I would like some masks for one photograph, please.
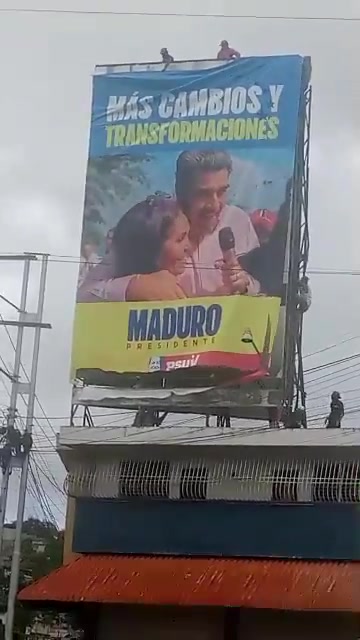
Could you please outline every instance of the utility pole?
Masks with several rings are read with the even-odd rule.
[[[31,261],[37,260],[40,254],[23,254],[11,258],[24,261],[24,266],[20,308],[2,296],[0,297],[7,302],[19,312],[18,320],[0,320],[0,325],[17,326],[17,335],[14,360],[14,370],[12,376],[12,384],[7,421],[7,433],[14,429],[17,412],[17,404],[18,396],[27,396],[27,403],[25,432],[31,435],[33,426],[36,391],[36,386],[41,330],[45,328],[51,328],[52,325],[42,322],[48,261],[48,256],[41,254],[41,267],[39,283],[37,310],[34,314],[26,311],[26,305]],[[24,450],[19,457],[19,460],[11,458],[10,463],[3,476],[0,498],[1,509],[0,520],[0,548],[2,544],[9,479],[13,462],[20,462],[21,471],[15,540],[11,571],[5,630],[5,636],[6,640],[12,640],[16,597],[18,588],[21,554],[21,543],[25,506],[29,466],[29,460],[30,450]],[[31,370],[29,380],[24,382],[20,382],[21,360],[24,328],[34,328],[34,337]],[[0,256],[0,260],[10,258]]]
[[[19,323],[17,329],[17,333],[14,360],[14,365],[12,375],[12,381],[7,419],[7,429],[14,427],[16,414],[19,385],[22,349],[24,329],[24,325]],[[8,465],[2,479],[0,498],[0,552],[1,554],[3,543],[3,538],[7,500],[9,480],[11,469],[11,464],[12,460],[10,460],[10,465]],[[20,306],[18,310],[20,319],[21,314],[26,313],[26,306],[29,283],[30,271],[30,263],[33,258],[31,255],[25,258],[23,270],[23,276],[20,301]],[[1,296],[3,300],[5,296]]]

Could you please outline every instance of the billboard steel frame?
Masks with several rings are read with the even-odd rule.
[[[274,395],[278,411],[274,405],[268,408],[270,426],[278,426],[278,418],[287,426],[291,426],[294,413],[300,406],[304,411],[304,426],[306,426],[306,397],[304,377],[302,349],[303,335],[303,314],[298,307],[299,282],[306,276],[309,253],[309,236],[308,213],[310,134],[311,122],[312,86],[307,84],[304,91],[299,109],[299,127],[293,179],[289,252],[288,277],[286,299],[286,324],[282,384],[281,389],[274,380]],[[207,405],[208,399],[204,397],[205,403],[201,400],[190,412],[189,407],[172,405],[155,401],[150,407],[148,399],[131,406],[124,398],[119,402],[118,409],[133,409],[136,413],[133,426],[158,426],[169,413],[196,413],[217,416],[218,427],[230,426],[231,417],[240,417],[238,411],[234,411],[234,397],[222,403],[222,398],[213,406]],[[75,417],[79,418],[83,426],[95,426],[91,412],[91,408],[114,408],[116,401],[109,402],[79,402],[74,398],[71,409],[71,425],[75,424]],[[242,402],[247,396],[257,392],[258,388],[253,386],[238,388],[239,409],[243,405],[245,419],[249,419],[248,413],[252,405]],[[132,65],[101,65],[96,68],[96,76],[124,66],[132,67]],[[135,65],[138,71],[155,66],[155,62]],[[193,63],[215,63],[211,60],[205,61],[187,61]],[[167,386],[165,379],[160,381],[160,387]],[[129,376],[130,388],[132,384],[131,378],[138,376]],[[271,390],[267,383],[264,388]],[[221,395],[227,391],[223,388]],[[162,410],[165,415],[159,415]],[[176,65],[181,65],[181,60]],[[254,415],[254,419],[260,419]]]
[[[291,226],[289,275],[287,305],[287,319],[285,347],[283,405],[284,409],[283,420],[286,426],[292,426],[292,417],[295,411],[301,407],[304,411],[304,425],[306,428],[306,397],[304,376],[302,348],[303,340],[303,313],[298,307],[299,282],[306,276],[309,254],[309,247],[310,243],[308,217],[309,198],[310,154],[311,113],[312,97],[312,88],[310,84],[303,95],[303,121],[299,131],[299,142],[295,162],[292,214],[298,218],[297,223]]]

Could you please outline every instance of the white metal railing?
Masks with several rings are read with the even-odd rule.
[[[235,460],[225,459],[217,461],[198,459],[179,461],[149,459],[147,460],[128,460],[75,466],[68,474],[66,488],[69,495],[76,497],[127,499],[137,498],[181,500],[225,500],[291,502],[331,502],[360,503],[360,461],[304,460],[248,459]]]

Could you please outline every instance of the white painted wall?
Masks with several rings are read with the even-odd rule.
[[[180,496],[184,473],[189,469],[200,469],[205,471],[206,499],[211,500],[267,501],[313,502],[314,485],[322,483],[323,501],[360,501],[360,463],[355,457],[351,463],[341,457],[337,458],[336,473],[333,461],[323,458],[296,457],[296,452],[289,458],[280,455],[274,450],[268,450],[268,456],[256,456],[254,450],[251,457],[246,457],[243,451],[239,451],[238,457],[229,458],[221,455],[221,449],[217,449],[218,456],[181,457],[169,455],[158,458],[155,453],[148,452],[148,458],[133,456],[117,458],[113,454],[107,458],[102,457],[95,462],[91,460],[74,461],[71,473],[72,478],[71,495],[99,498],[118,498],[121,479],[126,477],[131,487],[140,485],[138,496],[176,500],[182,498],[197,500],[197,483],[187,482],[188,490],[186,496]],[[123,460],[130,460],[133,470],[136,466],[134,475],[124,472]],[[345,496],[343,489],[347,482],[351,490],[351,498]],[[140,468],[136,461],[145,461],[145,465]],[[135,497],[131,494],[124,494],[123,499]],[[296,493],[292,496],[291,487],[296,487]],[[151,485],[150,494],[146,493],[146,487]],[[278,498],[274,497],[274,486],[277,491]],[[164,469],[163,460],[168,468]]]

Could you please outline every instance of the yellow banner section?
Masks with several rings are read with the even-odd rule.
[[[261,353],[271,353],[278,322],[280,298],[232,296],[227,297],[195,298],[180,302],[112,303],[80,303],[76,305],[72,360],[72,373],[74,377],[78,369],[97,369],[115,372],[147,372],[162,369],[179,368],[168,365],[169,361],[175,360],[180,356],[187,356],[189,364],[184,366],[202,365],[207,366],[228,366],[225,354],[233,354],[253,357]],[[234,357],[234,366],[240,360]],[[194,358],[196,354],[200,354],[198,359]],[[166,367],[162,366],[163,362],[167,363]],[[204,354],[214,354],[208,357]]]

